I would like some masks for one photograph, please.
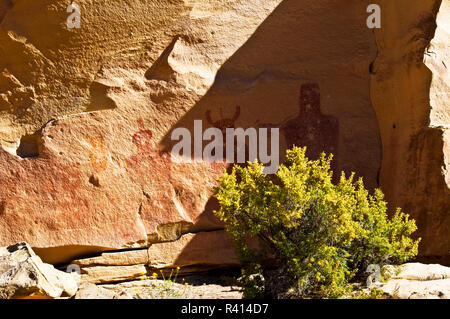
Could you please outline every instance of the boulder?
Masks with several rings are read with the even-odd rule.
[[[385,266],[384,271],[385,275],[388,279],[386,283],[378,283],[378,286],[390,297],[396,299],[450,299],[450,268],[435,264],[408,263],[400,266]]]
[[[387,276],[391,279],[402,279],[420,281],[430,281],[435,280],[450,279],[450,267],[446,267],[438,264],[409,263],[399,266],[385,266],[384,270],[386,271]]]
[[[23,242],[6,247],[0,247],[0,299],[11,298],[48,298],[71,297],[77,292],[79,279],[78,274],[74,273],[67,273],[57,270],[51,265],[43,263],[27,243]]]
[[[402,279],[395,279],[388,282],[388,283],[382,286],[382,290],[390,297],[396,299],[450,299],[450,279],[427,281],[418,281]]]

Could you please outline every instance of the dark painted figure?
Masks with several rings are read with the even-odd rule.
[[[220,120],[214,121],[213,120],[211,114],[211,110],[207,110],[205,114],[206,118],[208,122],[212,127],[219,128],[222,132],[224,135],[226,132],[226,128],[236,128],[235,123],[239,117],[241,111],[240,106],[236,106],[235,112],[232,118],[223,118],[222,110],[220,110],[221,116]]]
[[[311,159],[317,159],[322,152],[328,153],[333,153],[332,169],[336,172],[337,165],[338,151],[339,124],[337,119],[332,116],[326,116],[321,113],[321,101],[319,85],[316,83],[306,83],[301,86],[299,102],[299,113],[297,117],[278,124],[263,125],[260,127],[280,127],[280,133],[285,137],[288,150],[294,146],[302,147],[307,146],[307,156]]]

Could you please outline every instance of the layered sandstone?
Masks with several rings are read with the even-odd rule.
[[[68,273],[57,270],[51,265],[43,263],[27,243],[22,242],[6,247],[0,247],[0,299],[40,299],[64,297],[73,297],[77,291],[80,280],[80,276],[76,273]]]
[[[391,207],[401,207],[417,221],[418,229],[417,236],[422,237],[419,253],[423,256],[441,256],[436,260],[445,263],[450,263],[450,179],[448,167],[450,150],[448,146],[449,105],[450,83],[447,68],[449,63],[450,1],[411,1],[403,0],[391,1],[381,1],[384,20],[383,27],[375,32],[379,54],[372,67],[371,96],[378,120],[382,142],[382,164],[380,174],[380,184]]]
[[[401,206],[416,219],[423,239],[420,254],[430,256],[449,256],[449,189],[442,169],[448,162],[447,126],[448,74],[440,62],[448,61],[447,1],[427,0],[382,0],[383,27],[374,32],[366,27],[366,8],[371,1],[289,0],[225,0],[129,1],[123,5],[104,0],[96,1],[79,0],[82,22],[80,29],[68,29],[66,24],[68,0],[0,0],[0,185],[0,246],[27,240],[45,260],[56,263],[107,250],[146,249],[153,243],[174,241],[187,233],[222,229],[222,225],[212,216],[217,204],[211,196],[211,188],[226,166],[193,159],[179,163],[171,158],[171,132],[178,127],[187,127],[192,133],[194,120],[203,120],[203,127],[280,127],[281,154],[293,144],[309,146],[309,155],[314,157],[323,150],[335,154],[334,170],[356,171],[370,188],[381,186],[392,206]],[[430,48],[435,54],[423,62],[424,52],[433,38]],[[169,252],[164,262],[172,263],[178,252]],[[182,238],[174,247],[184,251],[185,246]],[[208,238],[207,246],[220,239]]]

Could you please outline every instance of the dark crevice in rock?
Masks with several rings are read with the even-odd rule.
[[[4,201],[0,201],[0,215],[1,217],[4,213],[5,215],[6,209],[6,202]]]
[[[24,248],[25,246],[26,248],[26,243],[22,242],[21,243],[17,243],[7,247],[8,252],[11,253],[15,252],[16,251]]]
[[[380,50],[378,42],[376,37],[375,30],[372,31],[372,32],[376,48],[376,53],[374,58],[370,64],[369,66],[370,82],[372,82],[377,72],[377,68],[376,64],[380,54]],[[379,162],[379,166],[377,170],[376,179],[376,187],[379,188],[381,184],[381,177],[383,158],[383,149],[381,146],[380,153]],[[372,96],[372,92],[370,90],[370,97],[371,105],[373,110],[376,115],[376,119],[378,124],[378,134],[379,140],[380,138],[379,144],[382,145],[381,131],[380,126],[380,121],[379,116],[376,111],[375,108]]]
[[[39,145],[41,140],[41,136],[38,132],[33,134],[25,135],[21,138],[19,147],[17,149],[16,153],[19,157],[24,158],[35,158],[39,157]]]
[[[0,22],[1,24],[8,11],[12,9],[14,5],[11,0],[4,0],[0,2]]]
[[[375,61],[372,61],[370,64],[369,68],[369,72],[371,75],[375,75],[376,73],[374,63],[375,65]]]
[[[21,137],[19,145],[13,154],[19,157],[24,158],[37,158],[41,155],[43,147],[43,131],[49,126],[55,124],[57,120],[51,119],[41,126],[41,128],[35,132],[30,134],[26,134]]]
[[[100,187],[100,182],[98,176],[94,175],[91,175],[89,179],[89,183],[96,187]]]

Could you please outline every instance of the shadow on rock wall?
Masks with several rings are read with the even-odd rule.
[[[210,89],[171,129],[162,141],[163,150],[170,152],[175,142],[171,140],[170,132],[179,127],[188,128],[194,137],[193,120],[202,120],[203,128],[216,127],[223,131],[227,128],[273,128],[280,127],[280,153],[282,157],[286,149],[295,145],[308,147],[308,155],[314,159],[323,151],[335,154],[333,170],[338,173],[343,169],[348,175],[351,171],[363,177],[367,187],[371,189],[378,186],[378,178],[381,162],[381,143],[377,119],[370,100],[370,65],[377,53],[372,33],[365,24],[366,5],[355,0],[353,5],[337,1],[308,1],[284,0],[258,28],[248,41],[220,68]],[[217,207],[217,201],[210,199],[207,208],[199,220],[212,218],[211,209]],[[183,261],[183,252],[179,258]],[[186,251],[192,250],[187,246]]]

